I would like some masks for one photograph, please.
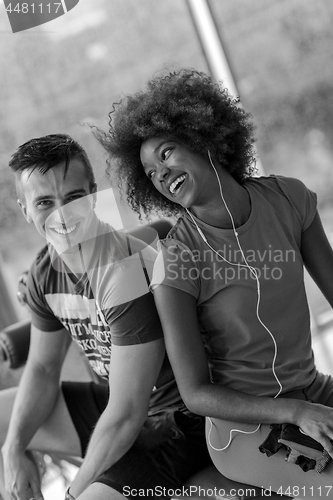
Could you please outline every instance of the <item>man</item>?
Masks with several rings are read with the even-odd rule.
[[[19,205],[24,216],[48,242],[31,267],[28,282],[27,297],[32,319],[30,353],[19,388],[1,391],[0,439],[7,435],[2,449],[7,493],[17,500],[42,499],[38,466],[30,449],[66,456],[84,456],[83,464],[65,496],[69,500],[104,500],[147,495],[153,498],[152,489],[156,487],[168,489],[179,488],[186,478],[209,463],[204,436],[203,419],[190,413],[183,405],[165,352],[161,328],[146,278],[154,258],[152,248],[122,232],[117,232],[98,219],[94,211],[97,190],[91,165],[84,150],[69,136],[57,134],[30,140],[18,148],[9,164],[15,174]],[[82,347],[92,367],[109,384],[77,383],[59,383],[61,367],[72,338]]]

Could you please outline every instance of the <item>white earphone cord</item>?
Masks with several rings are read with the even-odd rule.
[[[247,267],[254,276],[257,283],[257,298],[256,313],[258,321],[269,334],[274,344],[274,354],[272,364],[272,372],[280,388],[274,398],[278,397],[283,388],[281,383],[275,371],[275,364],[277,356],[277,344],[273,335],[266,325],[262,321],[259,314],[259,309],[261,296],[260,283],[257,271],[254,267],[250,266],[247,261],[240,243],[232,215],[224,198],[222,187],[218,173],[212,161],[210,152],[208,149],[208,155],[210,163],[215,173],[219,185],[220,195],[224,205],[230,218],[237,244],[245,264],[234,263],[230,262],[210,245],[207,239],[195,220],[190,211],[186,208],[186,210],[195,225],[198,232],[205,243],[216,255],[230,265],[241,267]],[[238,429],[231,429],[227,445],[222,448],[215,448],[211,443],[210,438],[213,425],[214,425],[210,417],[207,417],[210,422],[210,429],[208,435],[208,442],[212,449],[216,451],[223,451],[228,448],[232,440],[232,433],[237,432],[245,434],[252,434],[258,431],[261,425],[260,423],[254,431],[245,431]]]

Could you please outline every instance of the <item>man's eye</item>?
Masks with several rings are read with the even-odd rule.
[[[172,148],[168,147],[169,148],[165,148],[161,153],[162,160],[167,160],[169,157],[172,151]]]
[[[51,203],[51,201],[49,200],[42,200],[38,202],[37,203],[37,207],[43,208],[48,207]]]
[[[66,202],[68,203],[76,200],[82,197],[82,195],[80,195],[76,194],[78,195],[73,195],[68,198],[67,198]]]
[[[155,173],[154,171],[150,171],[147,173],[147,176],[151,181]]]

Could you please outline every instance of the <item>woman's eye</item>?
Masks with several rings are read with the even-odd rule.
[[[169,157],[171,153],[172,149],[173,148],[168,147],[163,150],[161,154],[162,160],[167,160]]]
[[[147,173],[147,176],[151,181],[153,177],[155,172],[154,171],[150,171]]]

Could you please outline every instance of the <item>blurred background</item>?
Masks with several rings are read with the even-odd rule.
[[[18,209],[12,175],[8,167],[10,156],[18,146],[30,138],[57,132],[69,133],[85,147],[96,170],[97,178],[101,188],[111,187],[105,176],[105,156],[86,123],[95,124],[106,130],[112,103],[124,95],[142,87],[150,77],[166,69],[189,67],[209,71],[186,0],[80,0],[77,6],[63,16],[46,24],[13,35],[4,5],[0,4],[0,269],[5,288],[1,289],[2,309],[1,327],[26,315],[15,299],[18,277],[31,263],[37,251],[43,244],[33,227],[26,224]],[[233,74],[243,106],[252,113],[257,129],[257,148],[266,175],[274,173],[301,178],[318,195],[318,206],[329,238],[333,242],[333,101],[332,97],[333,65],[333,3],[329,0],[210,0],[209,4]],[[310,279],[306,276],[312,315],[315,352],[321,369],[333,372],[331,325],[333,318],[330,308]],[[121,220],[128,225],[138,223],[136,218],[124,205]],[[15,382],[15,375],[1,374],[1,387]]]

